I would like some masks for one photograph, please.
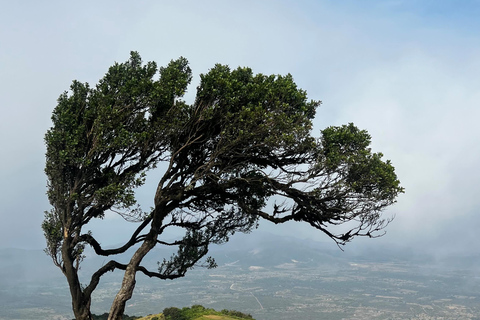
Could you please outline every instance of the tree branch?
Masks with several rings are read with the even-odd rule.
[[[87,243],[94,249],[96,254],[104,256],[114,255],[122,253],[126,251],[141,240],[138,237],[139,233],[149,224],[153,217],[149,216],[142,223],[135,231],[131,236],[130,240],[121,247],[114,249],[106,249],[108,250],[103,249],[96,239],[89,234],[84,234],[80,236],[80,240]]]

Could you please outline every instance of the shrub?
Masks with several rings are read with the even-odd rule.
[[[175,307],[171,307],[163,310],[163,314],[164,314],[166,320],[187,320],[186,318],[180,309]]]
[[[249,319],[253,319],[253,317],[249,314],[245,314],[239,311],[234,310],[230,310],[224,309],[220,312],[223,314],[230,316],[232,316],[240,318]]]

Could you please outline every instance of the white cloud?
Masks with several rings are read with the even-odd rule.
[[[346,121],[352,121],[372,134],[374,149],[385,153],[386,158],[392,159],[398,174],[406,190],[395,209],[398,213],[396,220],[390,227],[400,234],[406,232],[414,236],[426,233],[435,234],[442,232],[446,222],[455,223],[480,207],[480,202],[474,194],[475,186],[480,176],[476,169],[480,153],[480,146],[477,141],[480,134],[480,127],[476,124],[480,116],[480,111],[477,106],[479,99],[477,74],[480,70],[476,60],[464,61],[464,70],[458,70],[449,59],[438,59],[422,52],[412,52],[396,61],[366,70],[351,83],[352,88],[343,99],[343,106],[340,118]]]

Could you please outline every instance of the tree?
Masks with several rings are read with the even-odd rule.
[[[377,237],[381,235],[389,220],[382,217],[383,210],[394,202],[399,193],[404,192],[389,160],[383,162],[381,153],[371,153],[369,134],[351,124],[323,129],[317,139],[311,135],[312,123],[319,101],[308,101],[306,92],[296,87],[291,75],[282,76],[255,74],[248,67],[231,70],[228,66],[217,65],[201,77],[194,103],[189,105],[181,99],[191,80],[191,72],[186,59],[180,58],[159,69],[159,79],[153,79],[158,69],[153,61],[143,65],[138,53],[132,51],[130,61],[112,66],[95,87],[74,81],[70,91],[61,95],[52,117],[53,126],[46,134],[46,172],[48,179],[48,196],[53,209],[47,212],[42,226],[47,240],[47,252],[65,275],[69,284],[76,319],[90,319],[91,294],[105,273],[117,269],[125,271],[122,285],[112,304],[108,319],[121,319],[126,303],[132,296],[137,271],[161,279],[173,279],[184,276],[187,271],[195,266],[216,267],[213,258],[207,257],[209,245],[226,242],[235,232],[249,232],[263,219],[277,224],[292,221],[308,223],[342,246],[357,236]],[[92,219],[102,218],[108,210],[118,213],[127,220],[139,223],[137,228],[121,248],[105,249],[85,228]],[[126,265],[113,259],[93,273],[88,284],[81,285],[77,275],[85,246],[91,246],[96,254],[113,257],[135,246],[136,250]],[[135,201],[135,188],[142,185],[146,172],[163,162],[164,173],[158,184],[154,198],[154,208],[149,212],[143,212]],[[149,270],[140,263],[155,245],[176,246],[177,253],[160,263],[158,270]],[[182,228],[185,236],[169,243],[161,237],[168,228]],[[335,230],[340,225],[348,227]]]

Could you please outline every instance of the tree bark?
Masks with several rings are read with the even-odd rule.
[[[139,266],[142,260],[146,255],[155,245],[155,238],[152,233],[151,233],[138,249],[132,257],[126,269],[123,279],[121,288],[117,294],[112,304],[109,314],[108,320],[122,320],[125,309],[126,303],[132,296],[135,287],[136,281],[136,273]]]
[[[74,314],[76,320],[92,320],[92,316],[90,311],[91,299],[91,294],[85,295],[82,289],[81,284],[78,277],[78,273],[75,264],[75,259],[72,257],[70,245],[70,241],[66,239],[63,244],[62,249],[62,257],[64,265],[63,270],[68,282],[70,290],[72,301],[72,307]]]

